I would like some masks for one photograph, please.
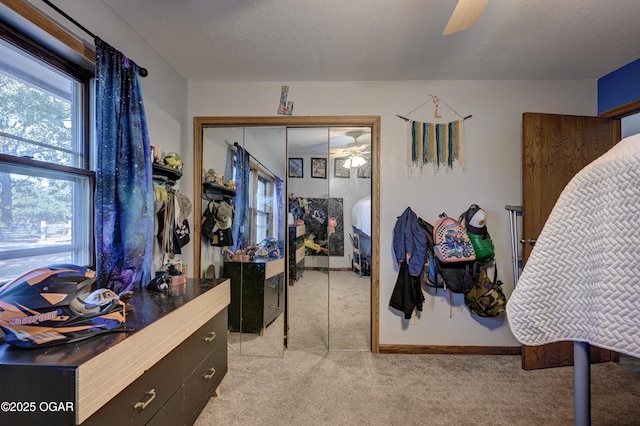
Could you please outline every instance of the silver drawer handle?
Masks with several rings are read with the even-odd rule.
[[[271,310],[272,309],[274,309],[278,306],[274,304],[270,305]]]
[[[156,393],[155,389],[152,389],[144,394],[149,397],[148,398],[145,402],[140,401],[134,404],[133,408],[139,412],[143,411],[155,398],[156,397]]]
[[[212,367],[213,368],[211,368],[207,370],[208,374],[206,374],[202,377],[206,380],[210,380],[215,376],[216,370],[216,369]]]
[[[207,337],[203,338],[203,341],[210,343],[215,339],[216,335],[215,331],[212,331],[208,333]]]
[[[272,284],[271,283],[270,288],[275,289],[276,288],[276,284]]]

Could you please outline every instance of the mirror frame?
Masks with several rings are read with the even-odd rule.
[[[370,320],[371,328],[371,352],[379,354],[379,312],[380,302],[379,257],[380,210],[380,130],[381,120],[380,116],[287,116],[279,117],[263,116],[247,117],[237,116],[202,116],[194,118],[193,128],[194,136],[194,164],[193,168],[194,184],[194,219],[198,219],[202,210],[201,188],[202,184],[202,171],[203,129],[209,127],[249,127],[253,126],[264,127],[270,126],[289,127],[371,127],[371,151],[372,171],[371,175],[372,217],[371,288],[371,316]],[[201,220],[194,220],[194,273],[198,279],[200,274],[201,238]]]

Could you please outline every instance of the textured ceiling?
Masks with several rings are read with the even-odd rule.
[[[455,0],[122,0],[103,0],[188,81],[365,81],[390,80],[524,79],[589,79],[598,78],[640,57],[640,0],[491,0],[476,25],[466,31],[444,37],[442,33],[456,4]]]

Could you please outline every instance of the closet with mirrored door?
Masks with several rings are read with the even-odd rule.
[[[228,339],[230,350],[241,355],[282,356],[285,349],[313,351],[377,351],[379,283],[378,278],[378,176],[376,172],[378,163],[379,117],[195,117],[194,122],[194,195],[194,211],[202,213],[194,228],[196,269],[201,280],[224,277],[231,279],[231,302],[228,321]]]

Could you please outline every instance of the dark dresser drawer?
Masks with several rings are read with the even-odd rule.
[[[227,372],[227,351],[225,347],[225,350],[217,350],[211,353],[195,370],[185,381],[185,409],[186,413],[199,413],[213,394],[214,391],[218,386]]]
[[[217,349],[221,345],[226,345],[226,338],[228,319],[227,308],[225,308],[213,318],[206,323],[185,341],[185,350],[184,354],[185,360],[185,366],[190,366],[189,371],[185,371],[186,376],[191,374],[196,367],[213,351]],[[225,346],[222,350],[227,351]]]
[[[151,419],[147,424],[147,426],[175,426],[185,424],[185,409],[184,386],[182,386],[159,411]]]
[[[281,309],[281,294],[282,282],[281,282],[283,275],[279,274],[265,280],[264,297],[264,323],[267,325],[274,316],[277,316]]]
[[[127,424],[136,425],[145,425],[153,416],[176,392],[181,386],[184,378],[183,365],[183,345],[179,346],[171,352],[120,393],[84,422],[83,425]]]

